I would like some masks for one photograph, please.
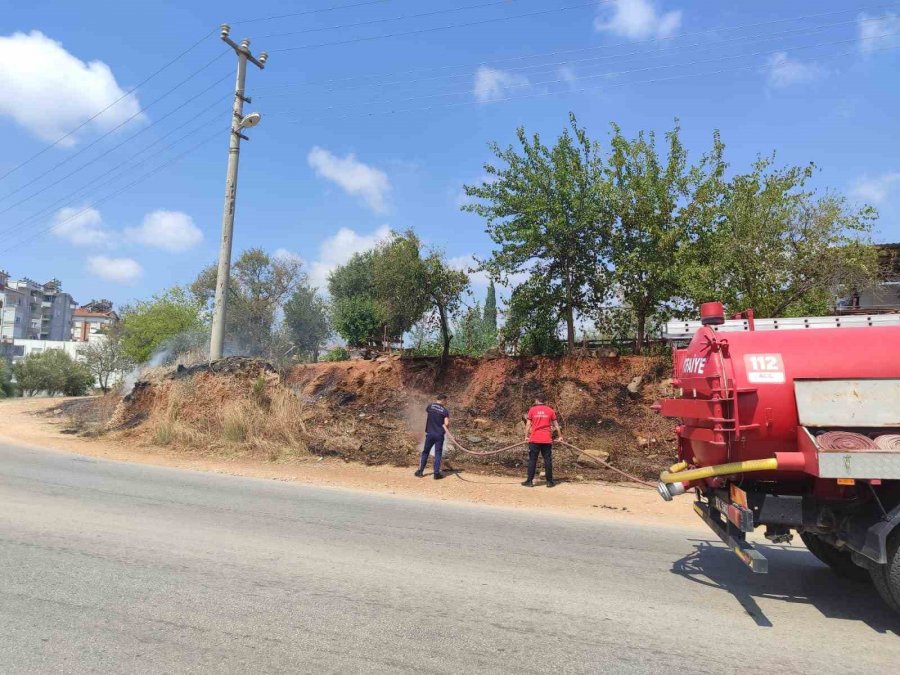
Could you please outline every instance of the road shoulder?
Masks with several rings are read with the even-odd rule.
[[[515,477],[477,474],[464,471],[451,473],[445,481],[435,481],[428,475],[422,479],[412,476],[412,469],[389,466],[367,466],[335,459],[307,458],[273,462],[237,457],[176,452],[163,447],[120,442],[113,439],[84,438],[63,433],[66,420],[40,414],[60,399],[9,399],[0,401],[0,442],[58,452],[74,453],[104,459],[290,482],[433,500],[559,513],[579,517],[613,519],[620,521],[678,527],[698,527],[688,496],[670,503],[662,502],[655,490],[630,485],[587,482],[564,482],[549,490],[539,481],[534,488],[523,488]]]

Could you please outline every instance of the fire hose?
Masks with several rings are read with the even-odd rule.
[[[655,489],[655,485],[617,468],[602,459],[597,458],[574,445],[564,441],[556,441],[561,445],[566,447],[578,454],[601,466],[617,473],[632,481],[647,487]],[[470,455],[483,457],[496,455],[527,444],[527,441],[523,441],[494,450],[481,452],[472,450],[462,445],[454,435],[448,429],[447,434],[453,444],[463,452]]]

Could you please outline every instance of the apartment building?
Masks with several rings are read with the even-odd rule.
[[[14,339],[24,339],[31,336],[31,323],[32,301],[30,295],[9,285],[9,276],[7,272],[0,270],[0,341],[10,341]]]
[[[102,339],[104,329],[118,321],[119,317],[112,309],[112,302],[108,300],[95,300],[90,303],[81,306],[74,311],[72,333],[71,340],[78,342],[90,342]]]
[[[71,339],[75,302],[69,294],[62,291],[60,282],[55,279],[43,284],[28,278],[10,281],[8,273],[2,272],[0,276],[0,339],[29,339],[63,341]]]

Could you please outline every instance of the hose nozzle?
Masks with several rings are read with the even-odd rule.
[[[686,485],[682,482],[677,482],[669,483],[659,482],[657,485],[657,489],[661,497],[666,501],[672,501],[673,497],[684,494],[686,491]]]

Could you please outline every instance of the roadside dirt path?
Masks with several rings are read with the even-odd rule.
[[[472,474],[464,471],[450,475],[445,481],[415,478],[410,469],[387,466],[369,466],[332,459],[309,458],[282,462],[268,462],[244,458],[229,458],[186,454],[151,445],[137,446],[112,440],[86,438],[65,434],[66,419],[38,414],[64,399],[30,398],[0,400],[0,440],[13,444],[116,460],[325,486],[338,487],[418,498],[482,504],[517,509],[549,510],[579,517],[603,517],[681,527],[700,527],[687,496],[665,504],[655,491],[635,485],[587,482],[561,483],[552,490],[539,484],[533,489],[522,488],[518,478]]]

